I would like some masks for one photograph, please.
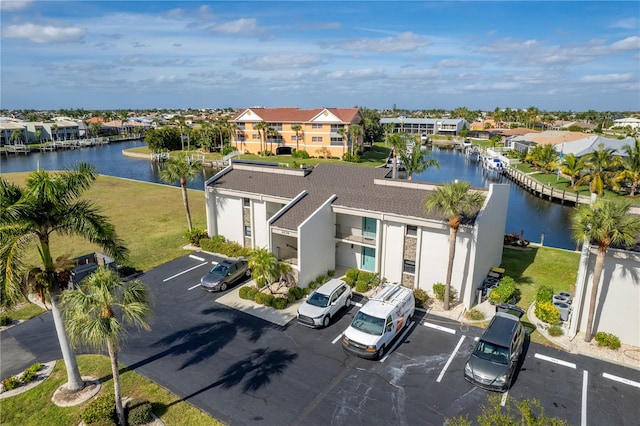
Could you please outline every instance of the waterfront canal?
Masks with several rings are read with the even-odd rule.
[[[435,149],[432,153],[432,157],[440,162],[440,169],[431,168],[418,175],[414,175],[413,180],[437,183],[449,182],[455,179],[468,181],[475,187],[487,187],[492,183],[502,183],[510,185],[510,193],[506,229],[507,233],[524,231],[524,238],[536,243],[543,242],[545,246],[574,250],[576,246],[570,235],[570,213],[573,208],[552,203],[534,196],[501,175],[483,169],[473,160],[456,151]],[[45,170],[59,170],[68,168],[81,160],[93,164],[101,174],[150,182],[163,183],[159,177],[159,165],[148,160],[130,158],[122,156],[122,150],[145,145],[139,141],[113,142],[107,145],[52,152],[0,156],[0,173],[32,171],[39,167]],[[191,189],[203,190],[204,182],[214,173],[206,169],[188,185]]]

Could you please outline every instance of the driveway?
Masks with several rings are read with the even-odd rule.
[[[151,332],[131,333],[123,346],[121,362],[169,389],[181,398],[229,424],[242,425],[442,424],[446,418],[462,415],[475,419],[488,393],[463,380],[464,366],[474,340],[482,330],[432,316],[423,319],[417,314],[409,332],[393,351],[380,361],[368,361],[347,355],[340,346],[340,336],[359,307],[353,306],[333,321],[329,328],[313,330],[299,325],[294,321],[284,326],[279,326],[217,303],[220,293],[208,293],[198,286],[199,279],[217,258],[203,253],[183,257],[146,273],[141,278],[152,290],[155,316]],[[536,398],[541,402],[547,415],[565,418],[571,425],[602,424],[635,425],[640,414],[640,372],[586,357],[566,353],[533,343],[528,345],[521,369],[509,394],[517,399]],[[7,337],[38,360],[49,361],[39,357],[38,342],[32,337],[36,330],[26,326],[30,339],[23,338],[21,329],[28,323],[2,333],[3,346]]]

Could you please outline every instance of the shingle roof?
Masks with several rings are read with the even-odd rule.
[[[433,191],[431,185],[415,183],[420,189],[377,184],[374,180],[383,180],[390,173],[389,169],[330,164],[320,164],[305,176],[300,175],[296,176],[279,173],[272,167],[249,167],[235,166],[225,174],[208,184],[215,188],[239,191],[249,194],[260,194],[285,198],[290,200],[302,192],[307,191],[306,195],[272,224],[276,226],[293,230],[333,195],[337,196],[331,205],[366,211],[399,215],[421,219],[446,220],[445,216],[437,212],[424,213],[424,198]]]

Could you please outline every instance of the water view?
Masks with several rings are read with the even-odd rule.
[[[440,169],[431,168],[419,175],[414,175],[414,180],[438,183],[448,182],[455,179],[469,181],[475,187],[487,187],[492,183],[501,183],[510,184],[510,193],[506,229],[507,233],[524,231],[524,239],[547,246],[575,250],[575,242],[571,239],[569,218],[572,208],[548,202],[532,195],[501,175],[486,171],[475,162],[457,151],[443,150],[434,150],[431,155],[440,162]],[[122,155],[122,150],[141,146],[145,143],[138,141],[112,143],[108,145],[61,151],[4,156],[0,156],[0,173],[32,171],[39,168],[46,170],[59,170],[67,168],[80,161],[84,161],[93,164],[101,174],[156,183],[163,183],[159,176],[159,166],[148,160],[127,158]],[[203,190],[205,180],[212,176],[213,171],[205,169],[194,181],[187,184],[191,189]]]

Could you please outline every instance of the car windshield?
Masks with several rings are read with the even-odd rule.
[[[351,326],[356,329],[363,332],[374,335],[382,335],[384,327],[384,318],[377,318],[366,314],[362,312],[358,312],[354,318],[352,322]]]
[[[319,307],[327,307],[329,303],[329,297],[325,295],[320,294],[316,292],[315,292],[308,298],[307,302],[308,304]]]
[[[226,266],[219,264],[210,270],[210,273],[217,275],[226,275],[228,269]]]
[[[475,355],[479,358],[481,358],[497,364],[508,364],[508,348],[500,346],[495,345],[484,341],[480,341],[474,351],[474,355]]]

